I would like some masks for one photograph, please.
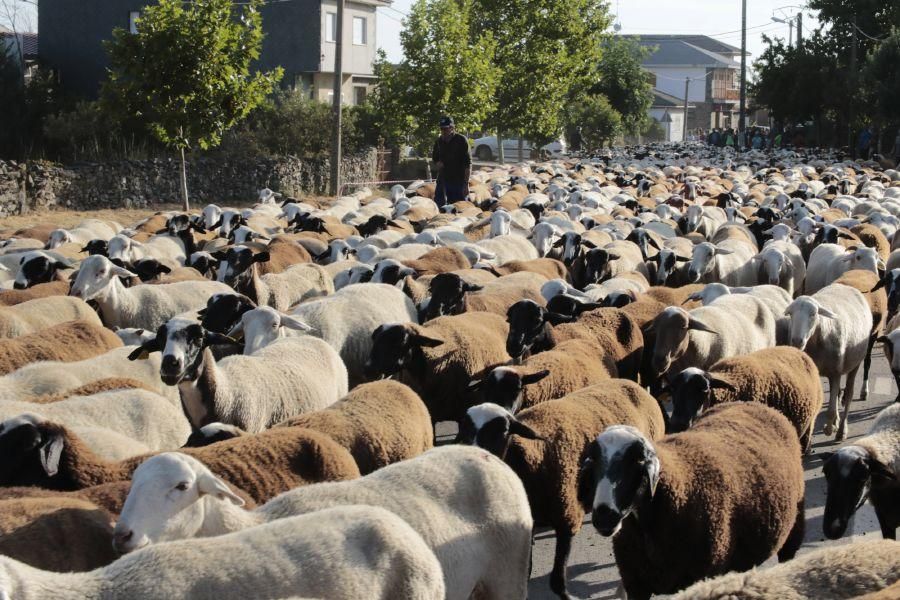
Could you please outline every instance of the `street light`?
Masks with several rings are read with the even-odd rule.
[[[787,9],[799,9],[799,12],[792,16],[784,18],[778,17],[773,13],[771,20],[776,23],[787,24],[789,28],[788,46],[790,47],[793,42],[793,29],[795,21],[797,25],[797,29],[796,48],[802,48],[802,12],[806,7],[798,5],[787,5],[773,9],[776,11]]]

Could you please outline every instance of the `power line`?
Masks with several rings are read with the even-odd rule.
[[[880,42],[886,40],[889,36],[887,35],[881,38],[877,38],[870,35],[865,32],[860,28],[854,24],[855,29],[861,34],[870,40]]]

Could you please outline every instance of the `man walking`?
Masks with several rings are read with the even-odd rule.
[[[465,137],[455,132],[454,122],[450,116],[444,116],[439,120],[440,134],[434,145],[432,158],[438,173],[434,202],[440,207],[448,203],[464,200],[468,197],[469,189],[468,185],[471,169],[471,158],[469,152],[469,145]]]

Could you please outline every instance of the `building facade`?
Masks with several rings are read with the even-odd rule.
[[[652,76],[655,90],[684,102],[686,82],[690,107],[687,118],[689,130],[703,129],[708,130],[715,127],[736,127],[738,123],[740,91],[740,49],[707,36],[699,35],[654,35],[630,36],[652,52],[643,60],[643,66]]]
[[[141,0],[41,0],[38,16],[41,60],[55,70],[63,87],[82,96],[93,98],[98,95],[100,84],[105,80],[108,61],[102,45],[117,27],[133,31],[142,9],[152,2]],[[266,3],[260,10],[265,34],[261,55],[257,65],[261,71],[281,66],[284,70],[283,86],[304,91],[310,98],[327,101],[333,97],[334,61],[336,42],[336,2],[332,0],[292,0]],[[346,104],[356,104],[365,99],[375,82],[373,67],[377,47],[376,32],[376,8],[390,6],[392,0],[352,0],[345,3],[342,98]]]

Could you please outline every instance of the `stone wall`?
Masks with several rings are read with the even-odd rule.
[[[173,159],[151,159],[96,163],[82,163],[63,166],[44,162],[26,162],[0,161],[0,217],[41,209],[66,209],[79,210],[122,207],[127,208],[146,207],[163,203],[180,203],[179,180],[179,162]],[[189,195],[193,204],[250,202],[255,199],[259,188],[268,187],[287,196],[327,193],[330,181],[330,163],[328,159],[302,159],[294,157],[247,159],[242,160],[218,156],[206,156],[189,159],[187,167]],[[342,179],[346,182],[372,181],[376,179],[376,151],[372,149],[359,155],[343,158]]]

